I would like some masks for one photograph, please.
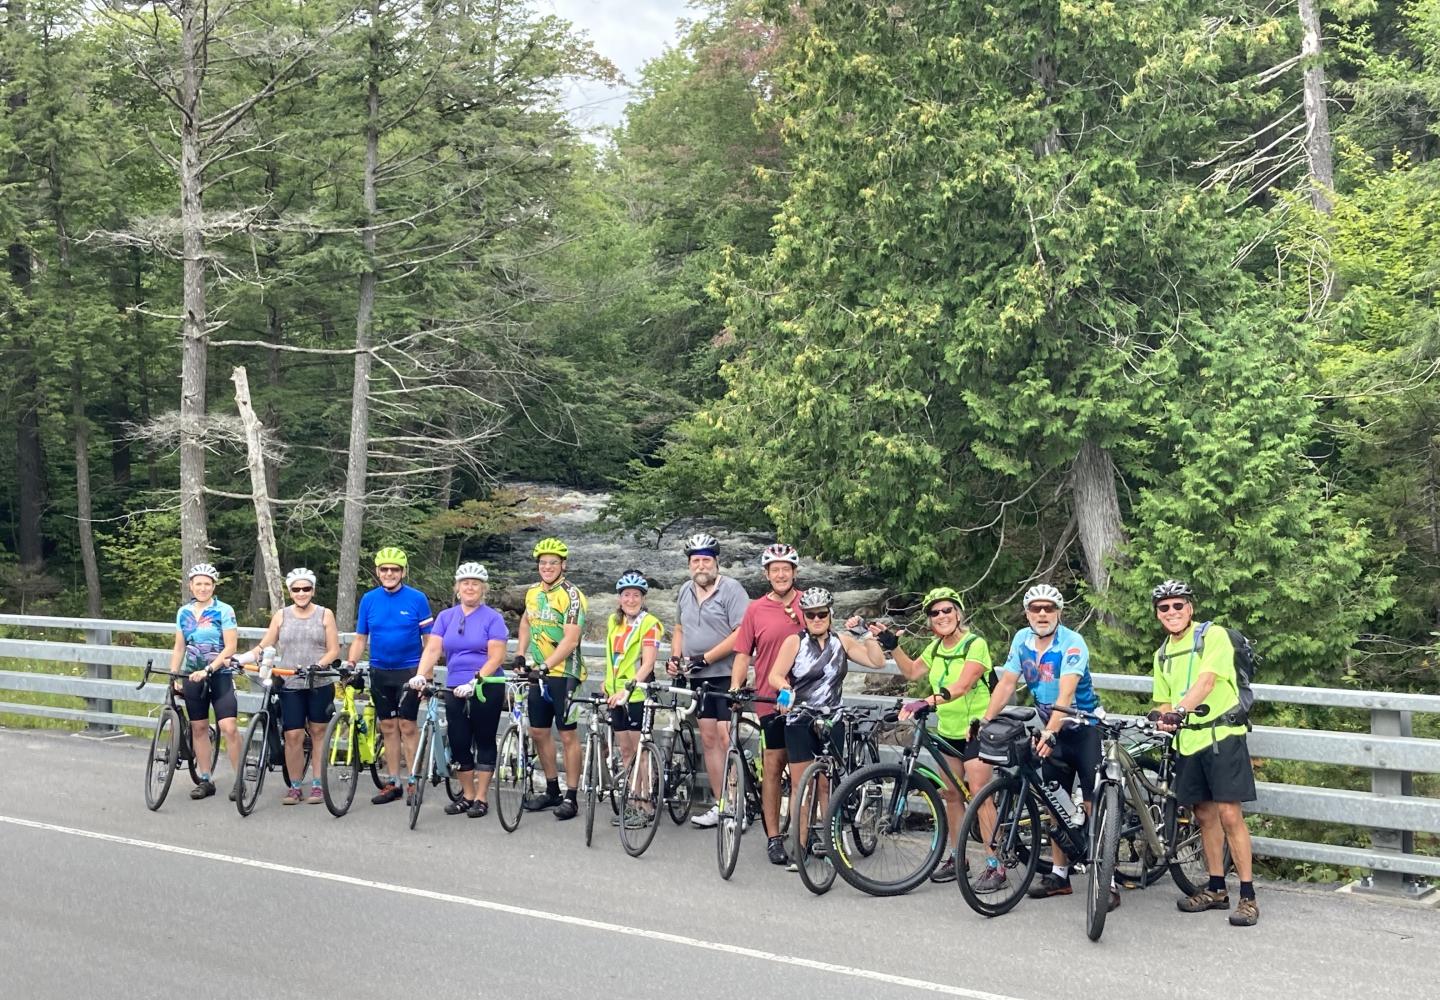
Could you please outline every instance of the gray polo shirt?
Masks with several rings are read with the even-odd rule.
[[[684,648],[678,652],[686,657],[703,655],[737,629],[751,600],[742,585],[735,579],[721,575],[714,593],[702,603],[698,603],[695,584],[689,579],[681,585],[677,597],[677,611],[680,625],[683,630]],[[716,663],[711,663],[695,677],[707,679],[730,676],[733,659],[733,654]]]

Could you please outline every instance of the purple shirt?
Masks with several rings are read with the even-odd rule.
[[[501,614],[487,605],[483,604],[467,615],[459,605],[443,610],[436,618],[430,633],[441,637],[446,667],[446,683],[450,688],[473,682],[488,658],[488,642],[497,640],[503,642],[510,636]],[[504,675],[503,666],[493,676],[500,677]]]

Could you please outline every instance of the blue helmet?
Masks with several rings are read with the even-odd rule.
[[[615,589],[617,594],[626,589],[637,589],[644,593],[648,593],[649,585],[645,577],[635,570],[626,570],[616,582]]]

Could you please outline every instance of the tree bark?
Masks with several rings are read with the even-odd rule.
[[[1324,65],[1319,0],[1298,0],[1299,15],[1303,28],[1302,51],[1304,69],[1303,76],[1303,101],[1307,125],[1305,143],[1312,205],[1320,214],[1329,215],[1333,211],[1332,198],[1334,188],[1333,141],[1328,117],[1327,86]]]
[[[252,407],[246,369],[242,366],[232,370],[237,408],[245,433],[248,465],[257,524],[257,544],[263,565],[270,613],[274,614],[283,608],[282,579],[279,563],[264,457],[264,435],[262,426]]]
[[[1070,479],[1078,534],[1085,557],[1087,578],[1095,594],[1107,593],[1110,577],[1110,562],[1125,540],[1116,484],[1116,471],[1109,452],[1092,440],[1085,440],[1071,468]]]
[[[202,85],[207,27],[205,3],[200,0],[181,0],[178,6],[180,25],[180,151],[179,178],[183,260],[182,283],[182,334],[180,481],[182,559],[186,567],[208,559],[208,532],[204,492],[205,480],[205,429],[208,329],[206,296],[202,148]]]
[[[77,359],[72,365],[72,415],[76,470],[76,500],[78,537],[86,586],[87,616],[94,618],[101,617],[101,588],[94,534],[89,461],[89,423],[85,411],[82,365]]]

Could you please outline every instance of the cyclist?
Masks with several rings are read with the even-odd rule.
[[[183,695],[190,721],[193,750],[197,762],[199,782],[191,792],[192,799],[201,799],[216,794],[211,772],[202,769],[211,758],[209,718],[212,707],[233,767],[239,768],[240,739],[236,723],[237,705],[232,676],[218,672],[228,667],[237,647],[237,621],[232,607],[214,597],[219,571],[209,563],[198,563],[187,572],[187,582],[193,599],[177,610],[176,633],[169,669],[172,675],[184,675],[184,682],[176,682],[177,691]]]
[[[1165,731],[1174,732],[1179,761],[1175,783],[1178,804],[1192,806],[1201,829],[1209,876],[1207,888],[1177,903],[1181,912],[1194,913],[1214,909],[1230,909],[1222,853],[1227,840],[1240,881],[1240,901],[1228,921],[1235,926],[1253,926],[1259,919],[1253,881],[1251,840],[1240,803],[1256,799],[1256,788],[1246,736],[1247,718],[1240,704],[1233,643],[1225,628],[1194,625],[1194,592],[1186,582],[1169,579],[1155,588],[1151,596],[1157,618],[1167,634],[1164,646],[1156,652],[1153,667],[1153,698],[1160,708],[1151,714]],[[1190,712],[1203,703],[1210,707],[1204,720],[1187,721]]]
[[[488,793],[497,761],[497,733],[504,700],[504,661],[509,633],[501,614],[487,604],[488,570],[478,562],[465,562],[454,573],[457,603],[438,614],[426,639],[417,674],[423,681],[433,678],[435,665],[443,655],[446,665],[446,685],[451,689],[444,697],[450,749],[461,789],[461,799],[445,806],[448,815],[466,814],[473,819],[488,814]]]
[[[784,637],[769,673],[769,686],[780,694],[779,712],[785,717],[784,736],[792,792],[800,788],[804,770],[822,751],[813,724],[817,714],[831,713],[842,705],[844,683],[850,660],[873,669],[884,669],[887,654],[878,636],[868,634],[863,640],[834,629],[832,614],[833,598],[829,590],[817,587],[804,590],[798,601],[804,620],[804,631]],[[838,722],[829,731],[835,756],[843,754],[844,726]],[[821,786],[818,806],[822,814],[828,807],[828,788]],[[792,825],[797,824],[798,796],[791,794]],[[859,627],[862,620],[854,617],[846,622],[847,629]],[[895,642],[893,634],[885,642]]]
[[[794,586],[799,564],[798,552],[789,544],[775,543],[762,552],[761,564],[771,588],[766,594],[750,602],[744,614],[734,642],[734,657],[730,681],[732,690],[745,686],[753,658],[755,669],[756,694],[764,698],[774,698],[777,693],[769,678],[784,640],[801,632],[799,598]],[[784,719],[771,704],[758,704],[756,708],[764,740],[762,790],[762,811],[767,840],[767,855],[773,865],[789,865],[789,860],[780,831],[780,807],[782,775],[787,765]]]
[[[626,692],[625,687],[631,681],[646,682],[653,676],[656,656],[664,632],[663,625],[643,604],[650,584],[636,569],[624,571],[615,584],[620,607],[608,620],[605,648],[605,669],[603,692],[609,702],[611,727],[616,732],[627,774],[639,744],[645,696],[642,691]],[[627,823],[650,821],[653,817],[624,817]],[[616,817],[613,822],[617,826],[622,818]]]
[[[536,674],[528,702],[530,732],[546,776],[546,790],[543,795],[529,794],[524,801],[525,810],[536,811],[554,807],[556,820],[568,820],[579,814],[576,802],[582,748],[570,710],[570,698],[586,678],[580,643],[588,603],[582,592],[565,578],[569,547],[557,537],[539,540],[532,550],[540,580],[526,592],[525,611],[518,628],[518,652],[514,662],[517,670],[524,671],[527,655]],[[560,794],[552,726],[560,731],[567,785],[563,800]]]
[[[237,658],[241,662],[255,663],[265,647],[276,646],[276,666],[287,668],[332,664],[338,658],[339,642],[336,618],[331,610],[314,603],[317,574],[301,566],[289,572],[284,581],[293,602],[273,616],[264,635],[251,651]],[[312,774],[308,799],[303,799],[304,735],[309,730],[312,748],[321,748],[326,725],[333,711],[335,691],[333,682],[313,688],[305,678],[286,677],[279,693],[287,774],[291,775],[291,782],[284,794],[283,803],[289,805],[307,801],[311,804],[324,804],[321,782],[322,753],[312,751]]]
[[[1056,705],[1093,713],[1101,706],[1090,675],[1088,646],[1078,633],[1060,624],[1064,603],[1060,590],[1048,584],[1038,584],[1027,590],[1022,601],[1029,625],[1015,634],[985,712],[985,720],[992,718],[1006,705],[1022,677],[1032,695],[1043,729],[1036,739],[1036,754],[1043,762],[1042,775],[1047,781],[1056,780],[1068,793],[1075,774],[1079,773],[1085,810],[1091,810],[1094,793],[1093,779],[1101,759],[1101,741],[1097,728],[1053,709]],[[1072,893],[1067,856],[1052,842],[1053,868],[1027,893],[1034,899]],[[1118,893],[1111,887],[1111,909],[1118,904]]]
[[[718,571],[719,541],[712,535],[701,532],[689,537],[685,550],[691,578],[680,586],[676,601],[677,618],[671,645],[674,654],[666,667],[672,677],[680,673],[682,662],[688,660],[690,680],[699,694],[707,689],[720,690],[728,686],[737,631],[750,600],[742,584]],[[702,697],[697,716],[705,767],[716,804],[690,821],[698,828],[713,828],[719,821],[720,785],[729,738],[730,706],[722,698]]]
[[[379,792],[370,800],[377,805],[401,799],[402,747],[405,761],[411,759],[418,743],[418,698],[405,691],[405,687],[424,687],[423,679],[414,684],[425,638],[434,620],[426,595],[404,583],[408,565],[407,553],[397,547],[384,547],[375,553],[374,564],[380,585],[363,595],[357,612],[356,633],[347,656],[351,665],[360,660],[369,645],[372,698],[384,743],[386,772]]]
[[[950,587],[937,587],[928,592],[921,603],[934,639],[914,658],[898,647],[893,654],[901,673],[909,680],[926,679],[932,692],[925,700],[933,709],[937,723],[937,741],[945,750],[946,764],[955,775],[962,775],[973,796],[993,777],[992,767],[978,758],[978,741],[975,737],[976,725],[986,712],[994,679],[990,649],[985,639],[969,630],[960,594]],[[942,771],[942,794],[955,851],[930,876],[935,883],[953,881],[957,875],[955,858],[959,855],[959,832],[965,804],[960,790],[949,783]],[[1006,883],[1006,870],[993,863],[975,882],[977,892],[994,892]],[[981,818],[982,833],[988,838],[995,821],[994,805],[987,802]],[[907,708],[900,716],[907,719],[912,714]]]

